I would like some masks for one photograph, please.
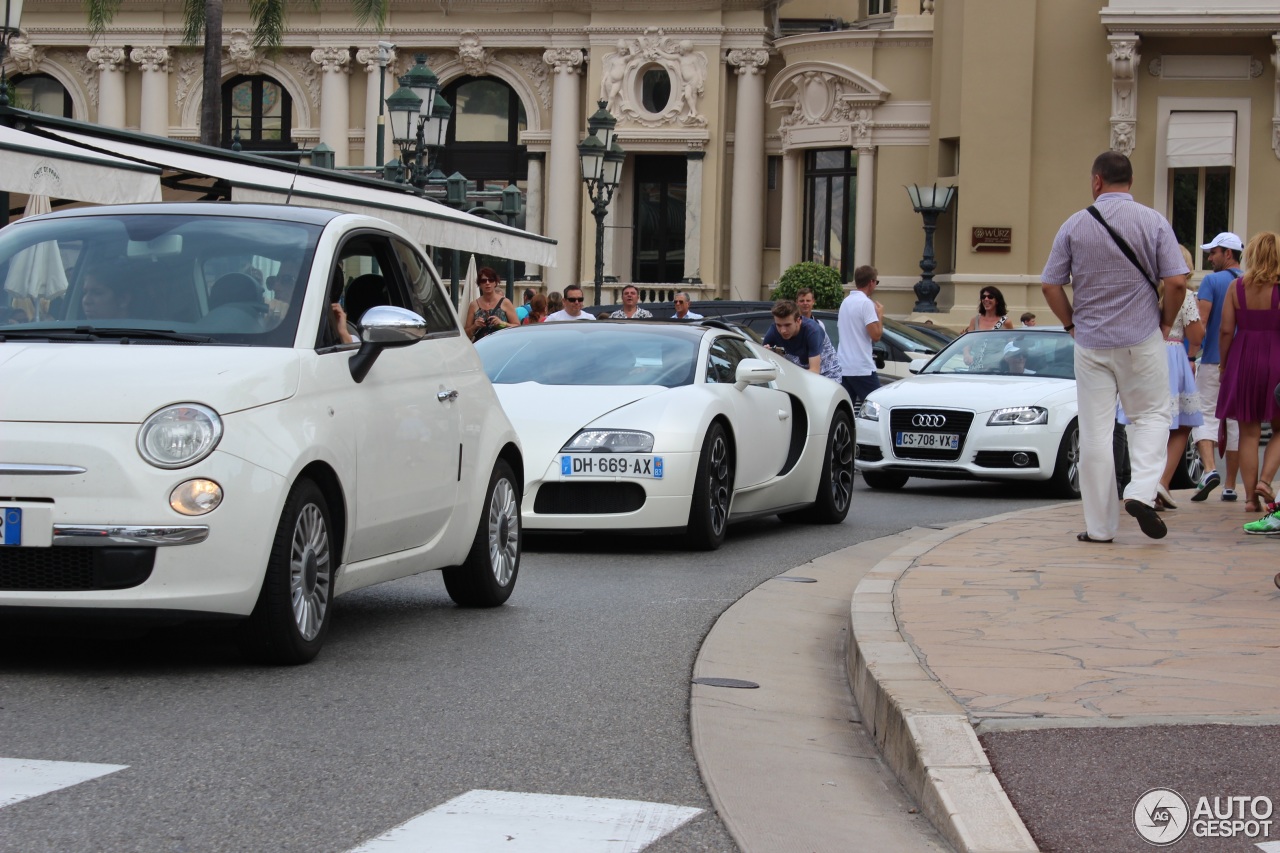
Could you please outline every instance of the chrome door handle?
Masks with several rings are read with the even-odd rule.
[[[437,400],[442,403],[456,400],[458,396],[457,390],[442,390],[437,393]]]
[[[777,413],[779,420],[785,421],[790,417],[790,413],[784,410],[778,410]]]

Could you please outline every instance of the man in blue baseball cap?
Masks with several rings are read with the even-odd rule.
[[[1202,462],[1204,474],[1191,501],[1204,501],[1212,491],[1222,483],[1216,467],[1215,452],[1219,434],[1219,420],[1215,414],[1220,383],[1218,338],[1221,324],[1223,303],[1231,283],[1242,274],[1239,265],[1243,247],[1242,239],[1232,232],[1223,232],[1201,247],[1214,271],[1204,277],[1197,292],[1197,301],[1205,332],[1200,362],[1196,370],[1196,384],[1204,420],[1203,426],[1193,427],[1191,437]],[[1225,460],[1225,484],[1221,497],[1225,502],[1238,499],[1234,489],[1239,465],[1238,451],[1239,427],[1234,420],[1226,420],[1225,445],[1220,449]]]

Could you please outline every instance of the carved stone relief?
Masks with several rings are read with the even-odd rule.
[[[848,79],[826,71],[806,71],[789,80],[791,111],[780,120],[780,134],[785,147],[791,144],[796,131],[813,128],[825,128],[836,132],[836,138],[841,142],[850,142],[857,147],[869,147],[874,126],[873,111],[877,97],[865,88]]]
[[[183,106],[187,99],[192,93],[203,72],[203,59],[200,54],[189,51],[183,51],[178,56],[176,63],[176,89],[175,100],[179,116],[183,113]]]
[[[290,70],[303,85],[311,107],[315,109],[319,109],[320,83],[319,79],[320,67],[306,55],[294,52],[282,54],[276,62]]]
[[[668,125],[705,127],[708,119],[698,111],[698,101],[705,91],[708,63],[706,54],[696,49],[690,39],[679,40],[666,36],[661,29],[650,28],[638,39],[619,39],[615,50],[603,57],[600,99],[606,101],[608,108],[625,122],[651,128]],[[645,77],[652,72],[665,74],[671,86],[667,103],[652,111],[644,102]]]
[[[484,76],[488,74],[489,65],[493,58],[492,53],[481,45],[479,36],[474,31],[466,31],[461,34],[458,52],[459,60],[467,74],[474,76]]]
[[[99,100],[98,77],[96,64],[92,62],[84,51],[68,49],[50,50],[46,55],[50,62],[70,71],[75,72],[76,84],[82,88],[88,103],[96,109]]]
[[[1112,71],[1111,149],[1127,155],[1131,154],[1135,144],[1136,126],[1136,71],[1140,61],[1137,36],[1132,34],[1107,36],[1112,48],[1108,56]]]
[[[226,43],[226,48],[230,59],[239,74],[260,74],[260,64],[263,58],[263,51],[254,47],[248,33],[243,30],[234,30]]]
[[[549,110],[551,105],[550,100],[549,67],[539,54],[520,52],[508,55],[504,54],[504,58],[507,63],[521,71],[526,78],[532,83],[544,110]]]
[[[13,37],[9,44],[7,61],[18,73],[27,74],[36,73],[45,56],[45,49],[31,45],[26,36],[19,33]]]

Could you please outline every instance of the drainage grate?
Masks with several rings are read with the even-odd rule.
[[[724,687],[729,688],[752,689],[759,688],[760,685],[754,682],[739,679],[718,677],[698,677],[693,679],[693,683],[708,686]]]

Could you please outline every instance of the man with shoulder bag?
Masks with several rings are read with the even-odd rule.
[[[1170,224],[1160,213],[1135,201],[1130,192],[1133,179],[1132,165],[1126,155],[1109,150],[1096,158],[1091,169],[1091,190],[1095,204],[1071,216],[1058,231],[1042,276],[1042,290],[1048,305],[1074,338],[1080,441],[1080,483],[1086,530],[1076,536],[1082,542],[1111,542],[1120,526],[1112,444],[1117,398],[1128,416],[1131,479],[1124,491],[1123,506],[1149,538],[1163,538],[1168,531],[1153,505],[1165,462],[1171,403],[1165,340],[1184,302],[1188,268]],[[1162,305],[1158,293],[1157,278],[1164,286]],[[1072,285],[1072,299],[1063,289]]]

